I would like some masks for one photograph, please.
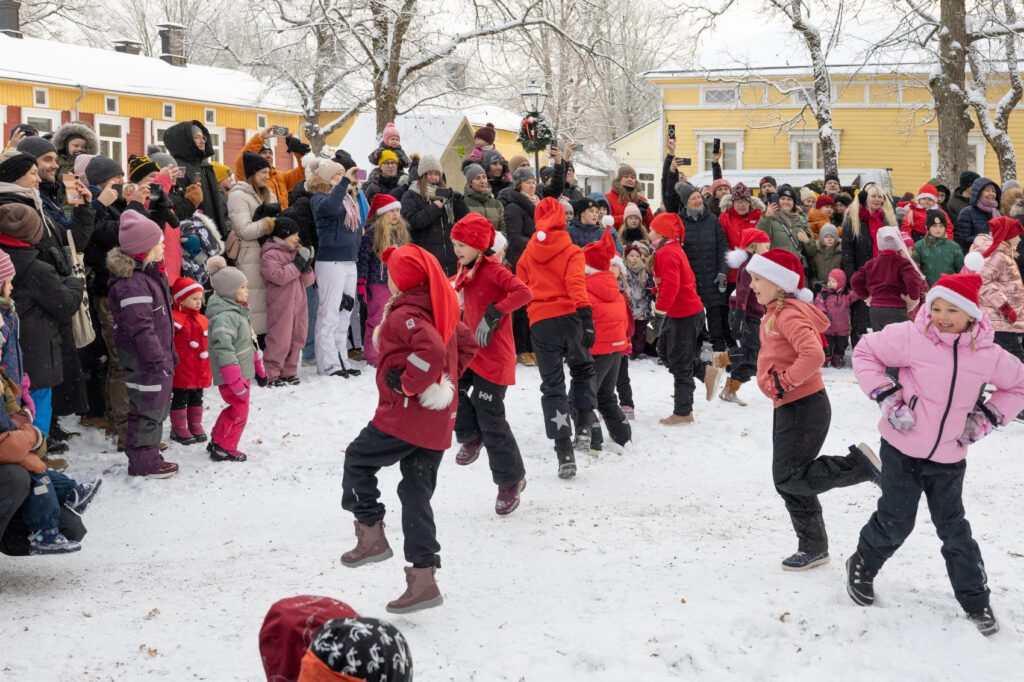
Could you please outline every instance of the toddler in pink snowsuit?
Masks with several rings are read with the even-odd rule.
[[[847,280],[843,270],[838,268],[830,271],[826,285],[818,294],[814,302],[815,306],[829,318],[829,326],[824,333],[827,345],[825,349],[825,365],[830,364],[835,368],[842,368],[851,330],[850,305],[859,299],[858,295],[846,288]]]
[[[268,325],[264,362],[269,385],[273,387],[300,383],[297,372],[301,351],[307,339],[308,319],[306,290],[314,281],[311,249],[301,246],[299,239],[299,225],[288,216],[276,217],[272,239],[263,244],[261,251],[261,275],[265,283]]]

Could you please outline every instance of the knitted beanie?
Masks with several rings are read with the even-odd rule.
[[[413,662],[409,648],[401,632],[392,624],[372,618],[345,618],[330,620],[323,624],[313,637],[308,651],[302,658],[299,679],[307,680],[340,680],[368,682],[411,682],[413,678]]]
[[[801,203],[807,201],[812,200],[816,201],[816,196],[815,192],[811,189],[806,187],[800,187],[800,199]]]
[[[145,179],[145,177],[153,173],[159,172],[160,166],[148,156],[137,156],[131,155],[128,160],[129,166],[129,181],[133,183],[138,183]]]
[[[245,151],[242,158],[243,170],[246,178],[250,178],[260,171],[271,167],[270,162],[260,155],[249,151]]]
[[[100,185],[117,176],[125,174],[123,168],[116,162],[103,156],[93,156],[86,166],[85,173],[90,184]],[[86,155],[82,154],[79,158]]]
[[[6,252],[0,251],[0,283],[2,283],[13,279],[16,274],[16,270],[10,257]]]
[[[624,209],[623,214],[623,220],[631,216],[636,217],[642,219],[642,215],[638,207],[635,203],[629,202]]]
[[[388,122],[383,129],[381,136],[381,140],[386,143],[391,137],[397,137],[401,142],[401,136],[399,131],[393,122]]]
[[[272,236],[281,239],[285,239],[290,236],[299,232],[299,225],[295,220],[285,215],[278,215],[275,219]]]
[[[439,173],[443,172],[441,164],[436,156],[428,154],[424,154],[420,159],[418,167],[418,172],[420,177],[423,177],[426,173],[434,171]]]
[[[586,197],[576,201],[572,204],[574,215],[579,216],[584,212],[592,208],[598,208],[598,204],[593,199]]]
[[[346,170],[343,165],[335,161],[328,159],[318,159],[315,163],[315,167],[311,165],[315,177],[325,182],[330,182],[338,173],[342,173]]]
[[[751,191],[744,183],[740,182],[732,187],[731,196],[733,203],[743,200],[750,201],[751,197]]]
[[[210,164],[213,169],[216,180],[218,184],[222,182],[232,174],[232,170],[227,165],[216,162],[211,162]]]
[[[815,207],[820,209],[825,206],[835,206],[835,201],[830,195],[826,194],[821,194],[818,198],[815,203]]]
[[[630,164],[621,164],[618,168],[616,173],[615,180],[616,183],[620,182],[624,176],[629,175],[638,176],[635,170]]]
[[[0,182],[4,182],[13,183],[27,174],[36,164],[36,158],[30,154],[18,151],[7,151],[0,155]]]
[[[471,182],[476,176],[487,173],[480,164],[475,163],[471,163],[463,169],[463,171],[467,184]]]
[[[788,294],[792,294],[800,301],[808,304],[812,302],[813,296],[810,290],[805,287],[805,280],[803,268],[799,258],[791,252],[781,249],[772,249],[764,254],[756,254],[752,257],[747,265],[747,271],[760,276],[771,282]]]
[[[377,165],[379,167],[388,162],[392,162],[397,165],[399,163],[399,159],[395,153],[389,149],[385,149],[379,156]]]
[[[523,167],[516,169],[512,175],[513,179],[513,185],[517,187],[524,182],[535,179],[535,177],[533,169],[529,167]]]
[[[27,153],[37,158],[51,152],[57,153],[57,150],[51,141],[40,136],[31,136],[23,139],[19,144],[17,150],[21,152]]]
[[[180,306],[183,301],[198,292],[203,292],[203,286],[194,280],[187,277],[178,277],[171,286],[172,301],[175,306]]]
[[[80,181],[86,185],[99,183],[92,183],[89,178],[87,172],[87,167],[89,163],[96,155],[81,153],[74,157],[73,168],[73,173],[78,176]]]
[[[826,224],[821,229],[819,233],[819,243],[823,243],[824,237],[831,236],[835,239],[837,244],[839,243],[839,235],[837,227],[830,224]]]
[[[121,250],[128,255],[135,255],[144,254],[163,240],[163,232],[157,224],[139,212],[132,210],[127,210],[121,213],[118,240]]]
[[[476,139],[480,139],[488,145],[493,145],[496,138],[496,130],[493,123],[487,123],[486,125],[480,128],[475,132],[474,137]]]
[[[227,300],[235,300],[239,289],[247,283],[247,278],[241,271],[236,268],[228,266],[223,256],[218,255],[207,259],[205,266],[210,275],[210,281],[214,290],[218,296]]]
[[[837,283],[837,289],[842,290],[846,288],[847,278],[844,270],[840,268],[835,268],[828,273],[828,279],[835,279]]]
[[[929,309],[935,299],[942,299],[962,310],[970,317],[975,320],[981,320],[982,312],[979,305],[979,294],[983,279],[975,273],[954,274],[956,275],[945,274],[933,285],[926,295],[926,305]]]
[[[23,204],[12,203],[0,205],[0,233],[31,245],[35,245],[42,239],[44,226],[40,214],[33,208]]]

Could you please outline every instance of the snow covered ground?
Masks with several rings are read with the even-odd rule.
[[[803,574],[783,573],[778,562],[796,548],[793,532],[770,478],[771,406],[748,385],[741,393],[751,406],[697,402],[696,425],[669,430],[656,422],[671,411],[671,378],[651,360],[631,366],[638,411],[633,443],[622,453],[586,459],[572,482],[558,480],[553,452],[543,435],[536,370],[519,368],[519,385],[509,391],[509,416],[526,459],[529,484],[519,510],[505,519],[493,514],[494,490],[484,458],[460,468],[446,455],[434,501],[444,568],[437,576],[447,603],[441,608],[405,617],[388,616],[383,605],[404,590],[395,470],[385,470],[381,477],[395,559],[358,569],[343,568],[337,558],[353,544],[351,517],[339,508],[343,449],[370,418],[377,400],[371,375],[346,380],[305,376],[301,387],[254,391],[254,404],[244,446],[251,460],[244,465],[212,464],[199,446],[169,450],[183,473],[166,482],[128,479],[124,459],[90,431],[79,438],[73,472],[83,478],[105,472],[106,485],[85,518],[90,530],[82,553],[68,557],[0,559],[0,680],[260,680],[263,674],[256,640],[266,609],[278,598],[302,593],[327,595],[348,602],[364,615],[390,618],[411,644],[418,680],[600,681],[691,679],[773,679],[805,673],[830,679],[1008,679],[1024,658],[1024,535],[1019,506],[1024,494],[1024,426],[1016,422],[973,449],[965,505],[984,554],[1002,632],[985,640],[961,614],[947,580],[936,537],[923,503],[916,532],[877,578],[878,605],[869,609],[857,608],[845,594],[843,565],[874,505],[876,488],[867,483],[822,497],[834,555],[832,564]],[[876,408],[858,392],[849,369],[825,372],[834,415],[825,453],[842,454],[850,442],[877,443]],[[208,392],[208,429],[220,401]]]

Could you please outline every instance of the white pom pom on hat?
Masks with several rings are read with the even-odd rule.
[[[742,266],[747,260],[749,256],[748,252],[743,249],[732,249],[726,255],[726,261],[730,268],[736,269]]]
[[[546,233],[542,231],[538,231],[537,233],[536,231],[537,240],[540,241],[544,241],[546,238]]]
[[[984,267],[985,259],[983,255],[978,251],[973,251],[964,256],[964,264],[966,268],[972,272],[979,272]]]

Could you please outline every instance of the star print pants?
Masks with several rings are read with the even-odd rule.
[[[542,407],[547,438],[554,440],[573,438],[569,421],[570,407],[567,395],[563,363],[568,364],[573,398],[573,408],[581,412],[594,410],[596,402],[594,383],[594,363],[589,351],[582,343],[582,328],[579,318],[574,314],[538,321],[531,328],[531,339],[541,377]]]

